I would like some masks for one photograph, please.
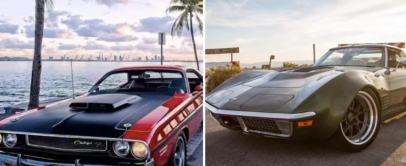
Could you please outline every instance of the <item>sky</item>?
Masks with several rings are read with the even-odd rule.
[[[340,44],[345,43],[375,43],[398,42],[406,42],[406,3],[402,0],[304,0],[232,0],[228,1],[212,0],[207,0],[205,6],[206,17],[205,48],[216,48],[239,47],[241,52],[234,55],[234,60],[243,63],[251,63],[268,61],[270,55],[275,55],[275,61],[284,61],[313,60],[313,44],[316,44],[316,60],[326,53],[331,48],[336,47]],[[218,54],[216,55],[206,55],[206,62],[211,62],[230,61],[230,54]]]
[[[143,60],[147,56],[151,57],[156,55],[160,55],[160,47],[157,42],[159,32],[166,32],[166,45],[164,45],[164,54],[166,59],[195,60],[192,44],[191,35],[189,31],[185,30],[181,36],[172,37],[170,34],[171,27],[174,21],[180,13],[167,14],[166,11],[170,4],[170,0],[58,0],[54,0],[54,8],[52,12],[47,12],[45,16],[45,24],[42,54],[43,58],[53,57],[58,58],[65,55],[72,58],[84,56],[85,59],[91,56],[95,57],[102,53],[105,57],[111,55],[118,55],[123,54],[126,58],[129,54],[130,59],[141,56]],[[35,0],[1,0],[0,5],[0,56],[20,56],[29,58],[33,57],[34,35]],[[198,56],[202,59],[203,55],[203,34],[196,29],[195,38]],[[204,16],[199,16],[203,19]]]

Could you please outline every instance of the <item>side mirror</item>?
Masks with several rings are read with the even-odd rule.
[[[203,90],[203,86],[199,85],[198,85],[195,87],[195,91],[202,91]]]

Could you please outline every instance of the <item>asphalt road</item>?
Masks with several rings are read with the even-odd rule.
[[[190,166],[203,166],[203,139],[204,135],[203,131],[203,127],[201,127],[194,135],[192,139],[188,142],[187,149],[187,165]]]
[[[206,166],[225,166],[232,165],[245,166],[268,165],[275,165],[279,166],[290,165],[307,165],[316,166],[320,165],[325,166],[333,165],[369,166],[381,165],[396,166],[406,166],[406,117],[399,116],[391,121],[383,124],[377,138],[371,146],[361,152],[353,153],[341,151],[332,147],[324,141],[294,140],[288,140],[249,136],[239,132],[226,129],[221,126],[210,117],[207,110],[205,111],[206,129],[206,158]]]

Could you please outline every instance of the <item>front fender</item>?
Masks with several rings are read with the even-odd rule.
[[[357,93],[361,90],[368,87],[374,90],[379,99],[380,94],[378,92],[378,86],[383,86],[388,87],[385,78],[382,77],[378,78],[374,77],[371,72],[357,70],[349,71],[326,77],[311,83],[305,86],[302,92],[298,95],[298,99],[294,101],[298,105],[294,111],[296,113],[312,111],[316,113],[316,116],[313,123],[313,129],[319,138],[327,138],[334,134],[334,132],[338,129],[340,124],[349,105]]]

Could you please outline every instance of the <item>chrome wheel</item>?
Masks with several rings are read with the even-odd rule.
[[[174,163],[177,166],[184,166],[185,164],[185,156],[186,158],[185,150],[186,152],[185,142],[183,138],[181,137],[179,137],[177,142],[176,145],[174,155],[174,160],[175,158]]]
[[[371,139],[374,134],[376,129],[376,125],[378,124],[378,110],[375,102],[373,98],[367,92],[360,91],[356,96],[349,106],[345,115],[340,125],[341,131],[347,141],[355,145],[361,145],[367,142]]]

